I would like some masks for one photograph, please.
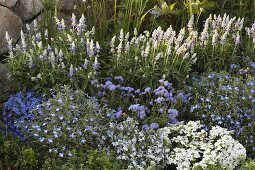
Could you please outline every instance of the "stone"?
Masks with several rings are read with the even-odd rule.
[[[0,64],[2,61],[3,63],[6,58],[7,58],[8,54],[7,52],[3,54],[0,54]]]
[[[61,0],[60,2],[59,0],[58,8],[60,11],[69,12],[67,13],[72,13],[74,8],[74,5],[80,5],[82,2],[82,0]]]
[[[72,18],[70,14],[69,15],[62,12],[58,12],[57,17],[60,21],[61,20],[63,19],[65,22],[65,26],[66,24],[67,28],[71,28],[71,22],[72,24],[71,18]],[[34,26],[34,22],[36,19],[37,23],[42,23],[42,20],[43,22],[45,15],[44,17],[44,12],[42,13],[34,20],[29,23],[26,24],[29,25],[31,31],[35,31]],[[28,32],[26,25],[24,25],[23,29],[25,33],[29,33]],[[45,25],[45,27],[48,27],[48,25]],[[54,21],[55,23],[55,20]]]
[[[7,69],[5,65],[0,63],[0,96],[9,91],[11,91],[12,88],[11,85],[10,81],[9,81],[7,73],[8,73]]]
[[[65,26],[66,24],[67,28],[71,28],[72,21],[70,20],[72,19],[71,15],[68,15],[64,13],[60,12],[59,12],[57,16],[59,20],[62,20],[62,18],[65,22]]]
[[[16,43],[20,36],[20,32],[23,24],[21,19],[6,7],[0,6],[0,55],[6,54],[8,51],[7,43],[5,38],[6,36],[6,31],[8,32],[10,36],[13,40],[13,43]]]
[[[58,5],[58,9],[62,11],[72,11],[75,4],[74,0],[64,0],[60,1]]]
[[[39,15],[38,15],[36,19],[30,22],[26,23],[26,25],[23,26],[23,31],[28,34],[29,32],[27,28],[27,24],[29,26],[31,32],[35,31],[34,22],[35,21],[37,21],[37,23],[42,23],[44,19],[45,15],[44,17],[44,12],[43,12]],[[67,28],[71,28],[71,22],[72,24],[71,17],[72,19],[71,15],[66,14],[61,12],[58,12],[57,17],[60,21],[61,20],[63,19],[65,22],[65,26],[66,24]],[[48,27],[48,25],[43,26],[46,27]],[[54,21],[55,23],[55,20]]]
[[[10,8],[12,7],[16,4],[17,0],[0,0],[0,5]]]
[[[43,8],[43,4],[42,4],[41,0],[20,0],[14,5],[13,10],[23,21],[27,21],[35,17],[41,12]]]

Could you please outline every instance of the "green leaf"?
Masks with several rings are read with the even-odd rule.
[[[216,3],[212,1],[205,0],[205,1],[200,2],[198,5],[198,7],[202,8],[207,9],[207,10],[212,9],[217,6],[217,3]]]
[[[167,15],[171,14],[178,15],[183,11],[176,9],[175,11],[174,8],[176,4],[177,3],[175,3],[168,5],[167,4],[165,1],[161,1],[160,6],[160,7],[156,5],[155,7],[154,5],[154,9],[160,13],[162,15]]]
[[[170,10],[173,10],[176,4],[177,3],[172,3],[174,4],[170,4],[169,7]]]
[[[82,88],[84,91],[87,87],[88,83],[88,79],[84,79],[86,80],[82,83]]]

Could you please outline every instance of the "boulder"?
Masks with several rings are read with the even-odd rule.
[[[60,12],[59,12],[57,16],[59,20],[62,20],[62,18],[65,22],[65,26],[66,24],[67,28],[71,28],[72,21],[70,20],[72,19],[71,15],[68,15],[64,13]]]
[[[5,38],[6,36],[6,31],[8,32],[10,36],[13,40],[13,43],[16,43],[20,36],[20,32],[22,28],[22,21],[20,18],[7,8],[2,6],[0,6],[0,56],[3,54],[7,53],[8,51],[7,43]]]
[[[68,12],[72,11],[75,4],[74,0],[61,0],[60,2],[59,0],[58,8],[59,10],[64,11],[70,11]]]
[[[43,4],[42,4],[41,0],[20,0],[14,5],[13,10],[23,21],[27,21],[35,17],[41,12],[43,8]]]
[[[74,5],[80,5],[82,2],[82,0],[61,0],[60,2],[59,0],[58,9],[61,11],[63,11],[68,13],[72,13],[74,8]]]
[[[7,74],[7,70],[5,66],[5,65],[0,63],[0,96],[5,93],[9,91],[11,91],[12,87],[11,88],[11,84],[8,78]]]
[[[0,5],[10,8],[12,7],[16,4],[17,0],[0,0]]]
[[[23,26],[23,30],[25,33],[29,33],[29,32],[26,25],[28,25],[30,29],[32,32],[35,31],[34,26],[34,21],[36,20],[38,24],[39,23],[43,23],[41,22],[43,21],[45,16],[44,17],[44,12],[43,12],[39,15],[38,16],[35,20],[34,20],[30,22],[26,23],[27,24]],[[71,28],[71,22],[72,24],[71,17],[72,19],[71,15],[66,14],[61,12],[58,12],[57,16],[59,20],[62,20],[62,18],[65,22],[65,26],[66,24],[67,28]],[[45,27],[48,27],[48,25],[45,25]]]

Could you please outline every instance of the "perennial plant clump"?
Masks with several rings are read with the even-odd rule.
[[[26,124],[26,122],[33,119],[34,115],[31,111],[38,105],[42,102],[42,98],[41,97],[37,97],[34,92],[30,91],[26,92],[19,92],[16,94],[9,97],[8,101],[4,103],[3,112],[2,114],[4,123],[7,124],[5,125],[7,126],[2,128],[6,128],[7,131],[11,133],[16,137],[20,137],[20,138],[24,139],[24,137],[22,133],[18,127],[17,128],[17,123],[22,123]]]
[[[81,90],[73,90],[67,85],[56,90],[56,94],[51,98],[36,107],[32,112],[35,115],[33,120],[25,123],[20,122],[19,126],[32,138],[30,140],[38,143],[46,150],[49,155],[54,156],[60,159],[63,158],[70,158],[76,154],[85,152],[90,149],[101,149],[107,145],[104,142],[103,132],[107,129],[107,110],[101,109],[100,108],[96,100],[88,96]]]
[[[149,87],[142,89],[137,89],[124,85],[124,79],[120,76],[112,78],[107,78],[101,82],[97,80],[92,81],[93,86],[98,90],[97,97],[105,104],[109,107],[118,110],[112,117],[118,120],[122,120],[129,116],[134,118],[140,122],[144,127],[150,126],[155,128],[164,126],[168,124],[174,124],[178,122],[178,113],[183,111],[182,105],[188,102],[189,95],[180,90],[176,90],[171,83],[166,80],[162,79],[158,80],[159,86],[155,88]]]
[[[33,89],[40,92],[46,92],[51,88],[58,84],[65,84],[76,88],[85,90],[89,80],[95,76],[100,66],[98,59],[99,55],[100,47],[99,43],[92,39],[95,31],[94,28],[90,31],[87,30],[84,16],[82,16],[78,22],[74,14],[72,20],[71,28],[68,28],[65,24],[64,20],[59,21],[56,17],[56,23],[57,35],[53,38],[48,36],[48,31],[40,32],[37,29],[37,21],[34,22],[34,30],[27,26],[30,33],[28,37],[21,31],[21,46],[16,45],[15,49],[12,45],[12,41],[7,32],[6,37],[8,44],[10,54],[7,63],[10,76],[22,89]]]
[[[129,32],[125,34],[123,30],[121,30],[119,35],[113,37],[110,43],[110,61],[108,65],[109,71],[108,76],[116,76],[120,75],[123,76],[126,85],[136,88],[145,88],[148,86],[154,88],[158,85],[157,81],[164,75],[167,80],[171,80],[181,82],[188,76],[192,64],[194,64],[196,60],[196,54],[193,49],[195,44],[194,43],[198,33],[196,31],[192,31],[187,38],[185,35],[185,27],[177,34],[171,26],[165,32],[160,26],[151,33],[147,31],[139,35],[136,29],[134,30],[133,37]]]
[[[245,48],[247,52],[246,55],[250,55],[254,57],[255,45],[255,22],[250,26],[252,27],[247,27],[245,28],[247,39],[247,41],[245,45]]]
[[[254,91],[255,85],[255,81],[253,77],[247,77],[244,79],[241,77],[233,77],[226,73],[211,73],[194,79],[193,80],[194,82],[190,88],[192,95],[190,108],[187,114],[183,115],[185,120],[199,120],[208,126],[213,126],[218,125],[222,127],[226,128],[230,130],[234,130],[234,134],[235,138],[239,140],[246,148],[249,156],[254,157],[255,147],[254,143],[255,127],[255,104],[254,106],[255,99],[255,95]]]
[[[169,126],[155,130],[140,130],[138,126],[138,122],[131,118],[128,119],[120,123],[111,125],[113,133],[111,135],[112,143],[116,150],[117,154],[117,159],[126,160],[129,164],[128,168],[135,169],[145,169],[150,166],[159,169],[174,164],[178,170],[188,170],[196,167],[200,167],[205,170],[210,165],[214,165],[223,168],[231,170],[238,166],[238,164],[246,158],[246,151],[243,145],[231,137],[231,132],[218,126],[214,126],[209,132],[206,132],[200,122],[195,122],[191,121],[186,124],[181,123],[173,126]]]
[[[110,43],[110,61],[108,65],[109,70],[108,75],[111,76],[115,76],[122,75],[125,80],[125,84],[138,88],[145,88],[149,86],[154,88],[158,85],[157,82],[164,74],[166,79],[181,85],[183,80],[190,76],[189,75],[190,71],[201,73],[210,70],[216,71],[227,70],[230,64],[236,62],[240,53],[240,45],[242,41],[241,36],[243,32],[243,27],[244,19],[238,18],[230,18],[226,13],[223,17],[214,15],[210,15],[205,22],[202,32],[198,32],[194,27],[194,17],[191,18],[186,27],[182,28],[178,33],[171,26],[164,32],[160,26],[151,33],[146,31],[138,36],[137,30],[135,30],[132,37],[129,32],[125,34],[122,29],[118,36],[113,37]],[[246,30],[249,30],[253,33],[252,28]],[[254,35],[250,33],[250,38]]]
[[[196,40],[195,45],[195,53],[197,53],[197,62],[193,69],[201,73],[205,72],[208,70],[217,71],[228,70],[228,66],[233,63],[238,62],[238,57],[241,53],[240,46],[243,40],[242,38],[244,23],[244,18],[238,18],[234,17],[232,18],[228,15],[224,14],[223,18],[219,15],[210,15],[206,20],[202,31]],[[188,24],[188,28],[192,30],[191,24]]]

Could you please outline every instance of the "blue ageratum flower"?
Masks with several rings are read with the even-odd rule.
[[[158,129],[159,128],[159,124],[157,123],[151,123],[150,126],[151,129]]]
[[[29,91],[25,93],[19,92],[16,94],[9,97],[8,101],[4,103],[3,113],[2,114],[4,123],[7,125],[7,130],[15,136],[22,138],[23,138],[23,136],[18,127],[19,125],[24,123],[28,120],[33,120],[34,116],[31,112],[36,106],[42,102],[42,98],[38,97],[36,97],[34,93],[31,91]]]
[[[174,109],[169,109],[168,112],[169,116],[168,114],[169,122],[169,123],[174,124],[176,124],[178,122],[177,118],[178,114],[178,110]]]
[[[134,112],[137,112],[137,114],[139,118],[139,119],[143,120],[144,119],[146,115],[146,110],[147,112],[148,108],[142,105],[138,104],[132,104],[134,105],[129,105],[131,106],[127,109]]]

